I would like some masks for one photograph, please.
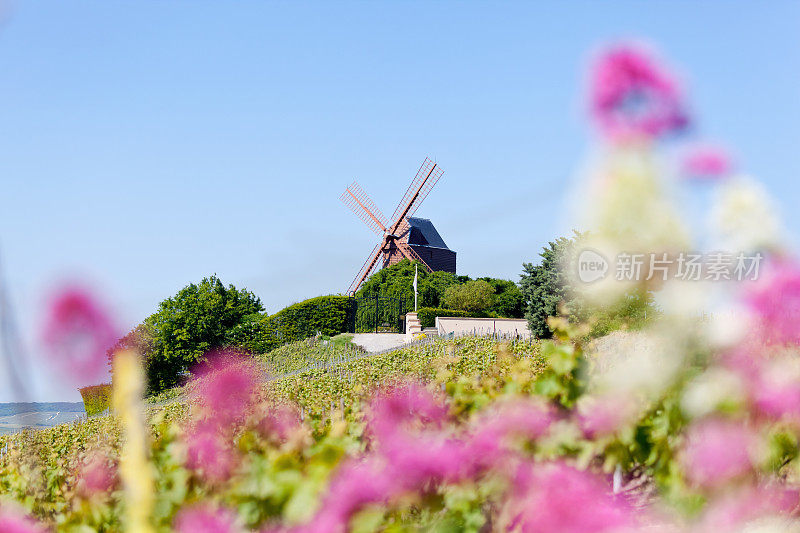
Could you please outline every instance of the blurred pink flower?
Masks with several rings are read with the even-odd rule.
[[[634,399],[617,395],[605,395],[601,397],[594,397],[586,396],[582,398],[577,410],[578,418],[578,424],[586,437],[591,439],[601,436],[612,434],[630,422],[636,414],[636,404]]]
[[[388,464],[388,474],[396,491],[418,490],[431,483],[457,482],[474,476],[483,469],[484,462],[493,460],[493,458],[475,456],[469,444],[463,441],[436,434],[400,437],[394,438],[391,443],[384,443],[382,448],[383,456]]]
[[[85,496],[106,493],[113,489],[117,481],[115,469],[109,463],[108,457],[104,453],[96,452],[86,457],[80,466],[78,474],[78,488]]]
[[[186,434],[185,441],[187,447],[186,466],[196,472],[205,480],[212,483],[219,483],[228,479],[236,466],[237,459],[233,445],[236,424],[243,422],[249,409],[253,406],[260,378],[257,368],[251,361],[234,353],[226,352],[215,352],[207,355],[207,360],[194,370],[195,377],[190,386],[192,400],[201,408]]]
[[[773,263],[763,278],[750,288],[745,300],[757,315],[763,340],[773,344],[800,344],[800,268],[796,262],[788,260],[781,260]]]
[[[215,424],[220,428],[227,427],[242,420],[247,410],[252,404],[259,380],[257,369],[251,361],[239,355],[227,352],[216,352],[208,355],[206,361],[197,367],[194,371],[195,379],[192,397],[205,407],[207,416]]]
[[[540,402],[520,401],[509,403],[478,420],[472,433],[457,439],[441,426],[447,416],[447,405],[438,399],[420,384],[411,382],[388,388],[377,394],[371,405],[369,423],[376,440],[375,451],[364,460],[347,462],[339,468],[328,489],[328,495],[322,502],[320,510],[311,522],[298,531],[344,531],[351,516],[366,505],[391,501],[408,492],[424,492],[441,483],[454,483],[477,478],[506,458],[505,440],[514,435],[534,440],[545,433],[554,417],[550,408]]]
[[[629,44],[608,50],[602,54],[596,62],[592,71],[590,81],[590,104],[595,120],[603,133],[614,140],[629,138],[656,138],[686,128],[689,119],[684,108],[683,96],[675,79],[642,50]]]
[[[637,526],[637,518],[632,508],[623,500],[612,495],[609,487],[593,474],[573,468],[562,463],[552,463],[540,466],[525,464],[519,467],[513,485],[514,493],[509,503],[510,519],[507,529],[524,532],[549,533],[587,533],[630,530]]]
[[[706,488],[716,487],[741,477],[752,471],[753,465],[751,454],[755,441],[754,434],[740,421],[732,421],[713,418],[701,421],[692,425],[687,432],[687,438],[683,453],[682,460],[688,480],[695,485]]]
[[[223,482],[229,478],[236,464],[235,456],[228,441],[213,427],[208,424],[201,423],[190,430],[186,438],[187,452],[186,467],[198,473],[204,479],[213,483]]]
[[[288,438],[300,425],[300,419],[296,410],[284,405],[272,404],[269,409],[259,422],[258,429],[264,436],[274,442],[278,443],[285,442]]]
[[[797,511],[798,499],[798,491],[774,486],[760,486],[746,488],[710,501],[699,522],[698,530],[702,532],[715,533],[725,531],[742,531],[747,522],[771,516],[786,516]]]
[[[54,364],[69,374],[79,383],[92,383],[106,375],[107,369],[107,350],[117,341],[118,335],[108,314],[88,291],[75,287],[69,287],[56,294],[50,303],[47,312],[43,330],[43,341],[53,360]]]
[[[726,177],[731,171],[732,165],[729,154],[723,148],[712,146],[696,146],[687,154],[683,162],[683,173],[687,178],[696,179],[718,179]]]
[[[439,427],[448,417],[448,406],[441,400],[437,398],[421,384],[412,381],[397,384],[380,391],[374,398],[370,406],[369,426],[373,433],[380,440],[388,440],[405,426],[412,423],[418,427]]]
[[[0,532],[5,533],[45,533],[45,528],[39,525],[31,519],[22,515],[17,514],[0,507]]]
[[[531,400],[518,400],[501,406],[485,414],[476,422],[471,443],[472,450],[475,455],[482,458],[493,457],[506,448],[508,438],[514,436],[532,440],[538,439],[545,434],[556,417],[552,409],[542,402]]]
[[[756,375],[752,380],[752,400],[756,409],[762,414],[772,418],[785,418],[800,419],[800,377],[797,370],[797,362],[793,353],[792,359],[773,359],[762,361]]]
[[[322,500],[319,512],[315,516],[309,524],[297,529],[298,532],[314,533],[319,532],[335,533],[345,531],[351,517],[366,505],[386,502],[391,494],[391,480],[381,462],[374,459],[368,459],[364,461],[351,460],[340,466],[330,484],[327,496]]]
[[[379,392],[372,401],[369,411],[369,426],[376,439],[376,448],[388,465],[386,473],[395,491],[416,490],[422,484],[463,478],[472,472],[473,458],[464,442],[450,437],[440,429],[448,416],[448,405],[433,394],[420,383],[412,381],[394,385]]]
[[[319,511],[309,524],[295,530],[306,532],[336,532],[345,530],[351,517],[366,505],[386,502],[409,491],[421,491],[433,483],[458,480],[473,474],[473,467],[476,458],[465,442],[450,438],[440,428],[448,413],[447,405],[439,400],[419,383],[411,382],[394,385],[379,392],[372,401],[369,411],[369,427],[376,440],[375,452],[360,461],[352,460],[344,463],[335,473]]]
[[[237,524],[237,518],[235,513],[227,509],[220,508],[216,508],[206,505],[196,505],[194,506],[185,508],[180,511],[175,518],[174,524],[174,528],[177,533],[231,533],[243,531]]]

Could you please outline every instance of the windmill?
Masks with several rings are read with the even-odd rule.
[[[429,271],[439,270],[456,272],[456,253],[448,248],[430,220],[412,217],[416,211],[443,174],[443,170],[434,162],[426,158],[398,205],[389,222],[357,183],[353,182],[339,198],[381,238],[350,285],[349,293],[354,294],[360,286],[379,266],[384,267],[394,264],[405,258],[419,263]]]

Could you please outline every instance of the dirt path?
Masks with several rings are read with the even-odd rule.
[[[402,347],[406,343],[406,338],[405,334],[384,333],[361,333],[359,334],[354,334],[352,341],[356,345],[360,346],[371,353],[378,352],[394,348]]]

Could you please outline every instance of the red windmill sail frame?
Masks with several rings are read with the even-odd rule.
[[[370,254],[351,284],[348,293],[353,295],[360,286],[376,269],[382,255],[388,255],[395,251],[410,260],[419,262],[430,272],[431,268],[411,247],[403,238],[407,236],[409,229],[408,218],[413,215],[443,174],[443,170],[432,160],[426,157],[396,208],[389,223],[370,198],[355,181],[344,192],[340,198],[373,232],[382,237]]]

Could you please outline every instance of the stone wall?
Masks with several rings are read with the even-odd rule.
[[[471,334],[488,335],[493,334],[497,334],[505,336],[517,336],[521,338],[530,338],[531,334],[526,319],[482,318],[454,317],[436,317],[436,327],[440,336],[445,336],[452,333],[456,336]]]

